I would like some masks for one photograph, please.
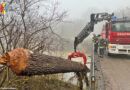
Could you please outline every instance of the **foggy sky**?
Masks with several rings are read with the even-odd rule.
[[[70,18],[79,18],[83,16],[83,14],[87,13],[87,10],[90,9],[97,9],[103,12],[107,11],[108,12],[113,12],[118,10],[124,8],[130,7],[130,0],[57,0],[60,2],[61,6],[63,9],[68,11],[68,14]]]
[[[65,24],[61,25],[61,28],[59,28],[61,33],[60,34],[64,37],[75,39],[73,38],[77,35],[78,35],[79,32],[84,28],[88,21],[89,23],[90,19],[90,14],[93,13],[107,12],[108,13],[119,12],[122,10],[124,10],[126,12],[130,11],[130,0],[55,0],[58,1],[60,3],[60,7],[62,7],[59,9],[66,10],[68,13],[67,20],[71,21],[72,23],[71,22],[68,26],[67,23],[63,23]],[[94,29],[94,33],[98,34],[102,31],[102,27],[104,23],[105,22],[103,22],[96,24]],[[120,16],[119,15],[118,13],[117,14],[116,16]],[[127,7],[127,11],[126,9]],[[126,13],[125,15],[127,15]]]

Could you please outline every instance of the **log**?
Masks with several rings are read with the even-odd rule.
[[[17,75],[28,76],[37,75],[48,74],[65,73],[70,72],[74,72],[89,71],[89,69],[85,66],[84,68],[83,65],[76,62],[75,62],[65,59],[59,57],[44,55],[46,54],[41,54],[32,52],[32,51],[21,48],[20,49],[16,49],[6,53],[2,55],[2,57],[0,59],[0,64],[6,65],[6,66],[10,67],[13,72]]]

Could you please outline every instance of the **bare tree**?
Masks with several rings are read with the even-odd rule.
[[[53,32],[53,27],[59,23],[62,22],[63,19],[66,15],[66,11],[60,12],[58,8],[58,3],[56,2],[49,2],[49,0],[10,0],[6,1],[9,3],[9,9],[8,13],[4,16],[1,16],[0,19],[0,55],[1,55],[6,52],[10,51],[16,48],[23,48],[30,49],[36,51],[37,51],[40,53],[51,50],[55,45],[58,41],[58,39],[56,43],[55,39],[62,38],[57,35],[57,34]],[[2,79],[1,87],[3,85],[6,79],[5,76],[8,74],[3,72]],[[8,70],[4,71],[7,72],[8,72]]]

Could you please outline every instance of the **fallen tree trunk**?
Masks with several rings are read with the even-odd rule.
[[[7,53],[3,54],[3,55],[0,59],[0,63],[5,65],[11,68],[11,69],[15,74],[20,75],[29,76],[33,75],[50,74],[61,73],[72,72],[76,72],[87,71],[85,70],[89,71],[87,67],[83,67],[83,65],[76,62],[70,61],[69,60],[58,57],[50,56],[42,54],[37,53],[33,53],[32,51],[24,49],[17,49],[13,50]]]

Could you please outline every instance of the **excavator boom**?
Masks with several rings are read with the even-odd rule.
[[[74,49],[76,53],[76,49],[79,43],[81,43],[92,31],[93,33],[94,27],[94,25],[98,23],[99,22],[103,21],[104,20],[111,21],[112,17],[113,19],[114,14],[112,13],[113,14],[103,13],[98,13],[94,14],[91,14],[90,18],[90,22],[88,22],[88,23],[80,33],[75,37],[74,44]]]

